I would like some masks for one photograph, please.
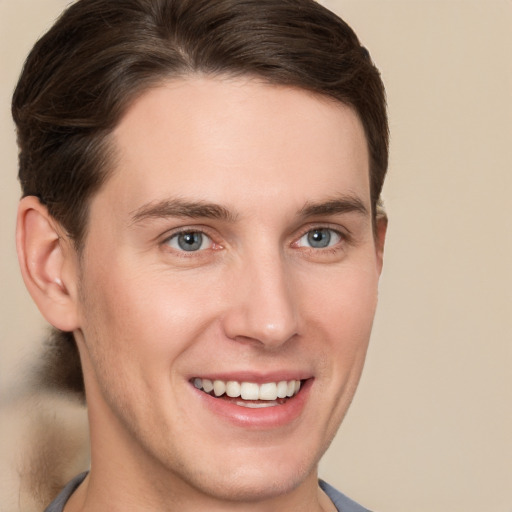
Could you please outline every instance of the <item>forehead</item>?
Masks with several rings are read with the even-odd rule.
[[[229,206],[233,203],[241,203],[248,208],[259,199],[261,204],[286,199],[297,204],[307,202],[312,195],[324,196],[350,193],[358,196],[369,208],[369,160],[364,130],[358,116],[350,107],[330,99],[300,89],[266,84],[253,79],[190,77],[167,82],[142,94],[129,108],[113,133],[114,146],[117,152],[117,163],[111,178],[99,195],[106,194],[128,212],[149,202],[179,196],[208,200]]]

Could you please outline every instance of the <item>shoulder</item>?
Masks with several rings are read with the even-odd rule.
[[[62,512],[65,505],[71,495],[78,487],[82,483],[86,476],[87,476],[88,472],[84,472],[75,477],[74,479],[69,482],[55,499],[45,510],[44,512]]]
[[[337,490],[333,487],[322,480],[319,480],[319,484],[322,489],[328,496],[337,508],[339,512],[370,512],[370,511],[352,500]]]

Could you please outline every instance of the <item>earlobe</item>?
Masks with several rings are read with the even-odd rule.
[[[65,331],[72,331],[77,328],[76,289],[76,266],[74,250],[70,246],[69,240],[64,240],[59,231],[59,226],[49,214],[46,207],[42,205],[37,197],[28,196],[21,199],[18,210],[16,240],[18,257],[24,282],[30,294],[41,312],[48,322],[58,329]]]

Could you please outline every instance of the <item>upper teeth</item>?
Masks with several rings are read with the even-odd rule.
[[[260,385],[256,383],[250,382],[226,381],[195,378],[194,383],[195,387],[209,393],[213,391],[214,395],[218,397],[224,394],[232,398],[240,397],[245,400],[275,400],[279,398],[293,397],[300,389],[301,384],[300,380],[296,380],[273,382],[264,383]]]

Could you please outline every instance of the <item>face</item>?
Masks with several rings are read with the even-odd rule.
[[[195,77],[171,82],[143,94],[129,109],[115,131],[113,140],[118,156],[113,175],[91,202],[88,234],[80,266],[80,328],[76,334],[83,361],[91,423],[93,469],[144,481],[149,473],[154,485],[172,480],[174,489],[222,499],[261,499],[288,492],[316,479],[316,465],[335,433],[352,399],[363,365],[376,304],[382,240],[374,237],[370,209],[367,147],[361,122],[350,108],[301,90],[267,85],[250,80]]]

